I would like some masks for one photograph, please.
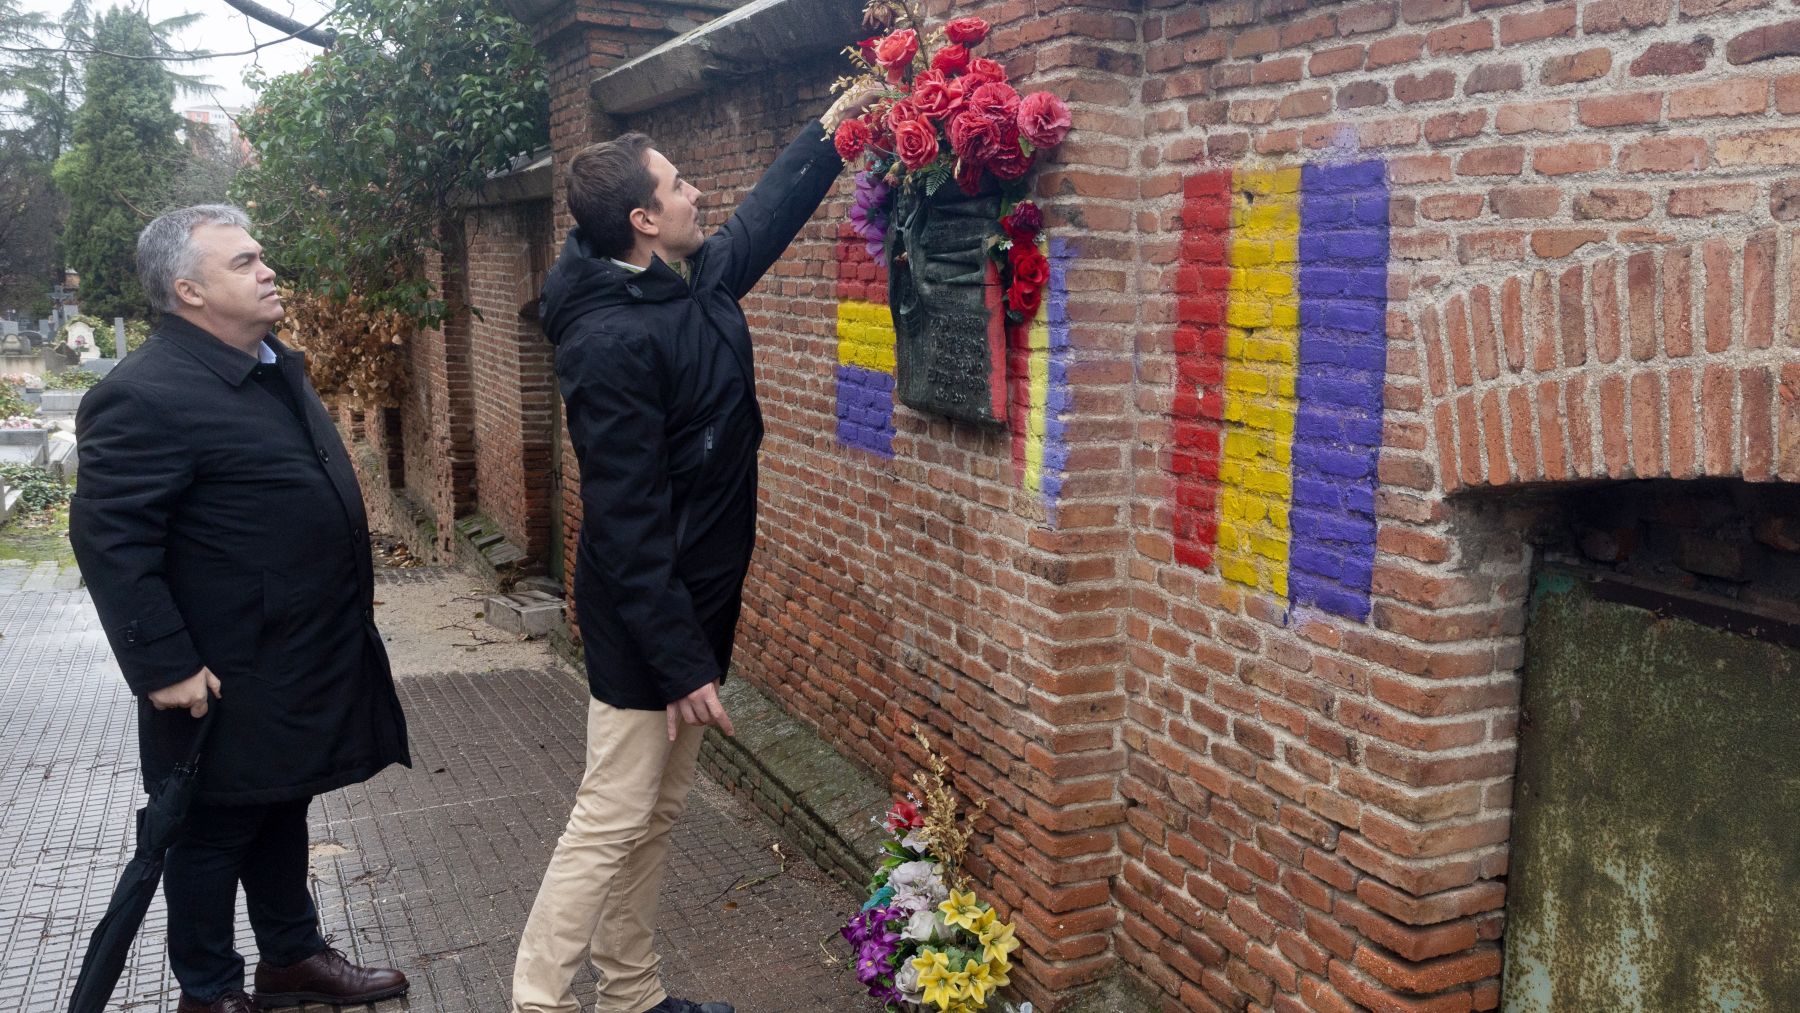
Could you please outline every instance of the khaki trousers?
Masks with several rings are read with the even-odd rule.
[[[521,938],[513,978],[512,1013],[580,1013],[571,983],[584,958],[600,972],[595,1013],[642,1013],[665,999],[653,942],[670,829],[683,811],[693,782],[703,728],[683,724],[676,743],[668,742],[665,712],[619,709],[589,698],[586,769],[565,830],[557,844]]]

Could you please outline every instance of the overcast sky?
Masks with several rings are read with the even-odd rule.
[[[179,44],[186,49],[235,54],[282,37],[283,33],[246,17],[219,0],[128,0],[123,4],[140,10],[155,22],[186,13],[199,13],[203,17],[179,37]],[[211,98],[194,95],[177,95],[176,108],[206,105],[247,106],[254,95],[242,82],[244,74],[255,65],[272,74],[295,71],[320,50],[316,46],[290,38],[248,55],[220,57],[197,62],[172,65],[182,73],[202,75],[219,89]],[[333,5],[319,0],[260,0],[263,5],[309,25],[320,18]],[[65,0],[25,0],[24,7],[58,17],[66,7]],[[114,0],[92,0],[95,9],[102,11],[115,5]]]

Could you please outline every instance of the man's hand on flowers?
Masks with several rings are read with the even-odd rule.
[[[862,115],[884,92],[880,83],[867,79],[862,79],[851,85],[843,94],[838,97],[821,117],[821,122],[827,133],[835,133],[839,124],[845,120]]]

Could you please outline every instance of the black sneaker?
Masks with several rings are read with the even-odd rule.
[[[643,1013],[736,1013],[730,1004],[721,1002],[696,1003],[671,996]]]

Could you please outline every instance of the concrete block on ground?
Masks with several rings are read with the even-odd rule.
[[[535,589],[489,596],[485,601],[484,616],[489,624],[506,632],[536,636],[545,635],[562,622],[563,600]]]

